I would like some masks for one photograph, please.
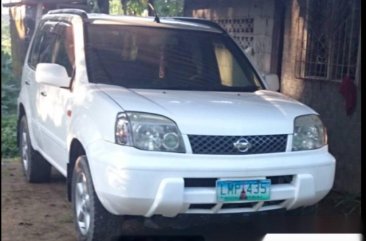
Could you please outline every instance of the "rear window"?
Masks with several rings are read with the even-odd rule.
[[[102,83],[122,86],[128,88],[157,89],[196,90],[235,91],[253,91],[262,88],[260,80],[249,62],[230,38],[222,34],[198,31],[170,29],[164,28],[132,27],[120,25],[110,25],[90,24],[87,28],[87,35],[86,50],[88,66],[89,80],[94,83]]]

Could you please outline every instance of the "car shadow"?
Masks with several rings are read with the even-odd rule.
[[[58,170],[53,167],[51,169],[51,174],[49,182],[52,183],[64,183],[62,182],[66,183],[66,179]]]

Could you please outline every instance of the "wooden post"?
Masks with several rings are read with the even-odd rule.
[[[36,5],[31,5],[21,4],[9,8],[10,22],[11,51],[12,56],[13,68],[13,74],[16,79],[20,79],[24,62],[25,57],[30,41],[35,29],[35,25]]]
[[[27,48],[26,43],[26,28],[24,22],[26,11],[26,5],[21,5],[19,6],[14,6],[9,9],[10,17],[10,28],[11,46],[11,50],[13,66],[13,70],[14,76],[16,80],[20,80],[22,71],[22,68]]]
[[[36,14],[35,24],[35,28],[37,27],[41,19],[43,11],[43,5],[42,3],[38,3],[37,5]]]
[[[153,10],[148,6],[148,16],[154,16],[155,15]],[[154,0],[148,0],[148,4],[151,4],[155,9]]]
[[[121,2],[123,13],[124,15],[128,15],[127,10],[127,4],[128,0],[121,0]]]

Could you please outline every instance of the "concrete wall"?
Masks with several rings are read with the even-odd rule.
[[[298,31],[299,12],[300,8],[297,0],[289,0],[286,5],[285,16],[284,39],[282,69],[282,78],[281,91],[285,94],[303,102],[311,107],[320,114],[328,130],[329,151],[334,155],[337,160],[336,176],[334,190],[356,193],[361,193],[361,91],[360,74],[356,78],[358,92],[357,106],[354,113],[350,116],[346,114],[343,96],[339,92],[340,82],[332,80],[321,80],[299,79],[295,78],[295,61],[297,48],[296,44],[298,36]]]
[[[241,48],[252,47],[252,51],[249,52],[255,65],[257,66],[259,70],[265,73],[276,73],[278,69],[277,67],[278,62],[276,58],[271,57],[278,54],[278,47],[274,46],[272,42],[275,18],[275,0],[246,0],[238,1],[228,0],[224,1],[200,0],[186,0],[185,7],[185,16],[190,16],[209,19],[219,23],[237,42]]]
[[[351,117],[346,114],[344,99],[339,92],[340,82],[332,80],[321,80],[299,79],[295,77],[295,62],[297,51],[298,25],[301,21],[298,0],[186,0],[185,9],[185,15],[210,19],[220,23],[221,19],[238,19],[253,18],[253,32],[240,33],[229,31],[232,37],[239,36],[238,42],[243,49],[248,45],[247,41],[242,41],[242,37],[253,37],[252,42],[248,41],[254,52],[254,61],[262,72],[278,73],[281,78],[281,92],[308,105],[320,114],[322,119],[328,130],[329,151],[337,158],[337,166],[334,190],[356,193],[360,193],[361,189],[361,84],[359,67],[356,77],[357,89],[357,106]],[[225,24],[224,28],[230,31],[230,24]]]

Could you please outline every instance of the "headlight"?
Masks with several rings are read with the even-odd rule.
[[[115,139],[117,144],[133,146],[139,149],[145,150],[156,151],[175,152],[184,153],[185,151],[183,140],[181,134],[176,125],[173,121],[165,117],[159,115],[135,112],[127,112],[123,113],[119,113],[117,116],[115,131]]]
[[[319,148],[327,144],[327,137],[326,130],[320,118],[316,115],[312,114],[313,115],[306,115],[295,118],[294,125],[294,129],[292,149],[293,151],[310,150]]]

